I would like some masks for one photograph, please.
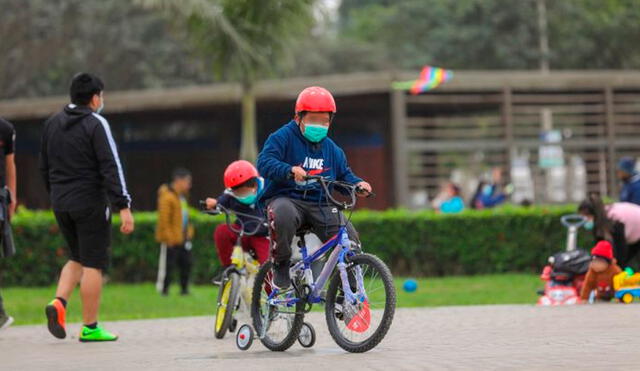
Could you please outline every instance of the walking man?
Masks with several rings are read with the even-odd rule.
[[[98,313],[103,280],[103,271],[107,268],[111,241],[111,209],[119,210],[122,222],[120,230],[125,235],[134,231],[134,221],[130,209],[131,203],[118,153],[108,122],[100,113],[104,107],[103,82],[96,76],[86,73],[80,73],[73,77],[70,88],[71,103],[46,121],[42,138],[40,158],[40,168],[50,198],[57,222],[70,250],[70,258],[61,271],[55,298],[45,307],[49,331],[56,337],[62,339],[66,337],[65,319],[67,302],[75,287],[80,284],[83,325],[79,338],[81,342],[117,340],[117,336],[98,326]]]
[[[174,170],[171,183],[162,185],[158,191],[158,221],[156,231],[156,238],[161,246],[157,285],[157,289],[164,295],[168,295],[169,288],[175,266],[178,266],[180,273],[181,295],[189,295],[188,285],[191,267],[191,241],[194,234],[194,230],[189,220],[187,196],[192,184],[191,173],[186,169],[180,168]]]
[[[10,225],[10,219],[15,211],[17,196],[16,165],[15,167],[14,153],[15,131],[13,125],[0,117],[0,237],[0,258],[10,258],[15,252]],[[13,318],[6,313],[3,304],[2,296],[0,296],[0,330],[7,328],[12,324]]]

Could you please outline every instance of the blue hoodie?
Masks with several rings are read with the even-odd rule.
[[[631,178],[627,181],[624,184],[620,194],[620,202],[628,202],[640,205],[640,174],[634,172]]]
[[[258,157],[257,164],[258,171],[265,179],[265,190],[260,200],[265,202],[277,196],[285,196],[296,199],[321,203],[326,203],[320,186],[316,181],[302,182],[295,182],[291,175],[291,167],[299,166],[306,170],[309,175],[319,175],[328,177],[333,180],[339,180],[354,184],[363,180],[356,176],[348,165],[344,151],[329,138],[324,139],[318,143],[312,143],[303,136],[296,122],[292,120],[269,136],[263,148]]]

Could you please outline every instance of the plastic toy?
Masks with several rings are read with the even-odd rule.
[[[613,285],[615,292],[615,298],[621,302],[627,304],[632,303],[635,297],[640,298],[640,273],[634,273],[631,268],[626,268],[624,271],[613,277]]]
[[[582,287],[585,275],[588,269],[591,258],[587,251],[576,249],[578,229],[587,221],[582,215],[566,215],[561,218],[562,223],[568,230],[567,237],[566,250],[549,257],[549,264],[545,266],[540,277],[545,283],[544,289],[539,291],[540,297],[537,304],[543,306],[572,305],[580,302],[579,293]]]

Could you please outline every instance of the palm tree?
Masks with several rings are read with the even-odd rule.
[[[312,9],[314,0],[136,0],[143,7],[159,10],[186,30],[188,35],[194,46],[211,64],[214,73],[219,77],[239,82],[242,88],[242,136],[240,157],[252,161],[257,158],[256,111],[254,87],[257,80],[282,70],[291,62],[296,41],[309,34],[309,30],[313,25]]]

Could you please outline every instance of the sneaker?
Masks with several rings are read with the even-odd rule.
[[[48,327],[50,333],[57,338],[62,339],[66,337],[65,323],[66,311],[65,307],[59,299],[54,299],[46,306],[45,311],[47,317]]]
[[[273,283],[276,287],[282,291],[287,289],[291,286],[290,269],[290,261],[284,261],[286,262],[274,263],[273,268],[274,275],[273,279]]]
[[[9,327],[14,321],[13,317],[5,315],[1,315],[3,316],[0,316],[0,330],[3,330]]]
[[[94,330],[86,326],[83,326],[79,338],[79,342],[97,342],[116,341],[118,338],[118,336],[111,333],[102,328],[103,327],[97,326]]]

